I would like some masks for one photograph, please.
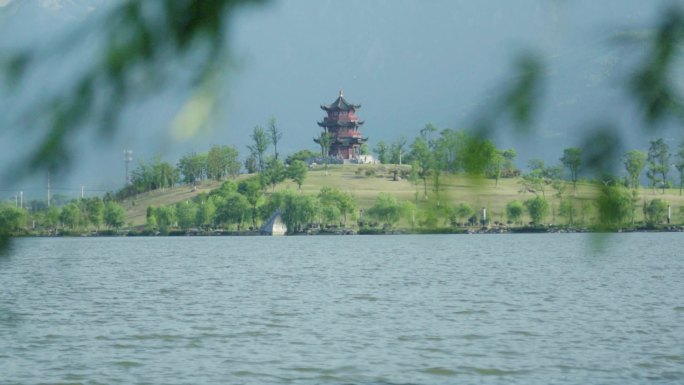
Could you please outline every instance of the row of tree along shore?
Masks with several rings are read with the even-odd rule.
[[[498,149],[493,142],[461,130],[439,129],[428,123],[410,145],[404,137],[389,145],[381,141],[374,149],[382,165],[327,166],[335,161],[308,150],[293,153],[283,161],[277,151],[277,144],[282,135],[272,119],[267,130],[256,126],[251,135],[250,153],[244,163],[250,175],[240,174],[239,150],[228,146],[215,146],[205,153],[187,153],[174,166],[157,157],[148,162],[141,161],[131,174],[131,184],[115,193],[108,193],[102,198],[76,199],[60,207],[30,203],[31,210],[7,205],[0,208],[0,228],[6,234],[120,234],[123,228],[127,234],[256,234],[265,220],[276,211],[280,211],[290,234],[333,233],[448,233],[471,232],[671,230],[684,222],[684,205],[672,188],[671,165],[679,172],[679,197],[684,183],[684,142],[673,157],[663,139],[651,140],[648,151],[629,150],[622,158],[624,173],[616,167],[595,167],[580,148],[565,148],[557,165],[547,165],[539,159],[530,160],[526,174],[515,166],[516,150]],[[208,180],[221,182],[216,189],[170,204],[153,204],[146,208],[145,224],[134,224],[126,219],[124,207],[134,205],[140,193],[160,192],[184,186],[192,189]],[[413,192],[410,197],[392,190],[375,191],[373,199],[362,201],[355,193],[375,184],[378,178],[408,184]],[[647,198],[640,183],[644,173],[652,190]],[[458,190],[465,181],[478,181],[476,190]],[[310,172],[325,176],[315,184],[306,183]],[[351,169],[355,175],[340,182],[343,171]],[[486,203],[477,198],[485,193],[492,196]],[[272,145],[274,155],[266,155]],[[326,165],[313,169],[316,162]],[[287,188],[292,181],[296,188]]]

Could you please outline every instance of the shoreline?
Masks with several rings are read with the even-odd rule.
[[[624,229],[598,229],[557,227],[551,226],[547,227],[489,228],[482,228],[428,229],[422,230],[400,229],[389,230],[377,229],[342,229],[334,231],[313,231],[284,235],[288,237],[295,236],[354,236],[377,235],[463,235],[486,234],[575,234],[579,233],[596,234],[643,233],[669,233],[684,232],[684,225],[670,226],[623,228]],[[47,233],[36,233],[14,234],[9,237],[14,238],[58,238],[67,237],[71,238],[122,237],[194,237],[273,236],[269,234],[263,234],[259,231],[173,231],[166,233],[143,231],[124,231],[117,232],[111,231],[89,232],[62,232],[53,234]]]

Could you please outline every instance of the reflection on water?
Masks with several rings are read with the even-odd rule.
[[[582,234],[528,235],[300,237],[275,238],[259,237],[181,238],[21,239],[10,257],[0,261],[0,383],[129,383],[404,384],[408,383],[577,384],[677,383],[684,381],[684,259],[680,257],[683,242],[680,234],[622,234],[608,239],[605,251],[597,254]]]

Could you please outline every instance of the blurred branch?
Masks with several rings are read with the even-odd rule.
[[[134,98],[148,96],[172,81],[169,71],[169,64],[190,64],[181,68],[189,78],[188,90],[191,95],[194,89],[201,88],[203,97],[207,98],[207,91],[215,80],[215,74],[227,56],[227,24],[237,8],[249,3],[261,3],[265,0],[171,0],[148,2],[125,0],[109,9],[101,22],[86,25],[99,33],[99,45],[102,49],[93,65],[78,75],[75,81],[35,105],[35,110],[28,112],[29,127],[46,125],[42,142],[28,154],[29,171],[68,167],[71,150],[68,143],[75,134],[86,127],[98,127],[101,134],[110,134],[117,130],[119,114]],[[59,51],[61,59],[79,49],[77,35],[85,32],[77,28],[78,34],[68,34],[58,45],[45,52],[22,51],[5,56],[0,64],[10,87],[24,86],[31,70],[53,51]]]

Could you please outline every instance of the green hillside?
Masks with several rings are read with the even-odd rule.
[[[507,203],[516,200],[524,201],[535,196],[532,192],[523,192],[520,178],[501,179],[497,187],[493,179],[475,179],[460,175],[450,175],[444,174],[441,178],[441,187],[438,200],[430,180],[428,180],[428,200],[423,199],[423,185],[421,180],[418,184],[412,184],[407,179],[393,180],[393,171],[400,167],[389,165],[331,165],[326,172],[322,165],[310,170],[302,187],[302,194],[316,194],[324,187],[333,187],[353,195],[360,210],[369,208],[379,193],[386,192],[394,195],[401,201],[417,202],[419,207],[426,207],[437,203],[452,206],[462,203],[467,203],[477,210],[486,206],[491,220],[505,222],[505,207]],[[169,205],[190,199],[203,192],[208,192],[220,186],[221,182],[205,181],[194,189],[190,186],[182,186],[145,193],[124,201],[127,225],[139,226],[145,223],[147,206]],[[641,220],[643,216],[640,208],[643,202],[656,198],[664,199],[673,206],[673,215],[676,222],[684,222],[680,207],[684,206],[684,199],[675,188],[668,190],[663,194],[642,187],[636,212],[637,220]],[[591,200],[596,197],[598,189],[594,184],[579,182],[577,188],[576,203],[578,207],[578,215],[585,215],[587,220],[596,215]],[[545,196],[552,208],[547,223],[565,223],[564,219],[556,216],[559,204],[559,200],[554,189],[549,186],[545,189]],[[296,191],[297,187],[290,179],[276,186],[275,190],[291,189]],[[565,196],[571,196],[571,187],[565,191]],[[250,177],[250,175],[242,175],[238,180]],[[408,171],[408,166],[401,166],[402,169]]]

